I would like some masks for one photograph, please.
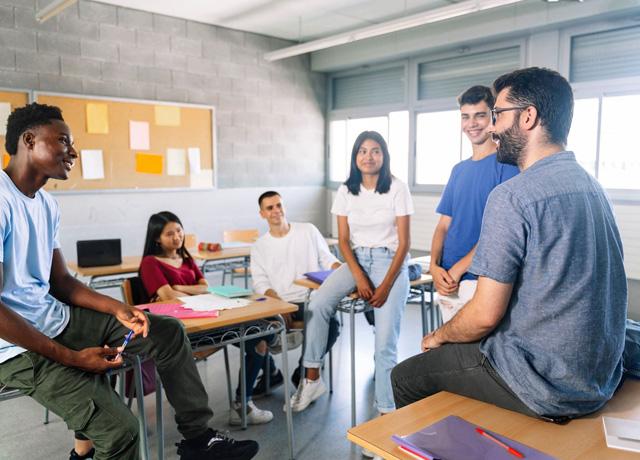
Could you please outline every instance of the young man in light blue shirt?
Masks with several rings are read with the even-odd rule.
[[[494,84],[496,103],[492,113],[493,125],[491,132],[496,142],[499,161],[518,165],[521,174],[495,188],[488,198],[480,238],[470,271],[480,276],[476,293],[452,320],[422,339],[422,353],[396,366],[392,375],[396,405],[401,407],[442,390],[457,393],[529,415],[557,421],[587,414],[600,409],[612,396],[621,381],[627,307],[627,289],[621,240],[610,203],[601,185],[576,162],[574,154],[564,150],[574,107],[570,84],[556,71],[529,67],[498,78]]]

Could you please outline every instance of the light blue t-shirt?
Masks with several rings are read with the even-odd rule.
[[[451,222],[444,242],[441,265],[445,270],[449,270],[452,266],[469,253],[477,242],[480,234],[483,213],[489,193],[499,184],[518,174],[519,170],[515,166],[499,163],[495,153],[480,160],[467,159],[454,166],[436,211],[437,213],[451,217]],[[462,280],[477,279],[475,275],[468,272],[463,275]]]
[[[577,163],[573,152],[561,152],[538,161],[517,176],[494,189],[487,202],[478,247],[469,271],[503,283],[513,283],[513,292],[505,315],[497,327],[481,343],[480,349],[515,394],[537,414],[553,416],[578,416],[598,410],[611,398],[621,379],[627,305],[627,284],[623,261],[623,249],[611,205],[600,184]]]
[[[58,240],[60,216],[58,205],[48,193],[42,190],[38,191],[34,198],[27,197],[19,190],[4,171],[0,171],[0,233],[2,237],[2,244],[0,248],[0,259],[3,271],[3,286],[0,297],[4,305],[20,315],[34,327],[45,335],[52,338],[60,334],[69,322],[69,308],[49,295],[50,287],[49,283],[52,261],[53,250],[60,247]],[[26,351],[0,338],[0,363]]]

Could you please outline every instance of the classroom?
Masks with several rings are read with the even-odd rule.
[[[460,452],[414,451],[408,435],[443,421],[486,430],[472,439],[503,459],[519,449],[529,458],[638,458],[640,447],[640,167],[633,115],[640,102],[640,3],[636,0],[218,0],[0,0],[0,192],[3,251],[0,255],[0,381],[0,460],[73,458],[110,458],[349,459],[476,458]],[[70,396],[63,405],[35,374],[22,389],[11,365],[17,358],[39,362],[68,379],[101,388],[87,408]],[[448,372],[464,345],[474,346],[481,375],[437,380],[427,369]],[[66,147],[55,168],[31,153],[48,148],[37,140],[56,131]],[[15,231],[14,206],[29,210],[36,195],[42,207],[28,238]],[[123,438],[94,436],[109,403],[118,408]],[[28,312],[37,290],[55,312],[44,318]],[[476,161],[494,181],[461,185]],[[90,357],[101,363],[77,365],[81,349],[101,346]],[[460,332],[475,319],[484,333]],[[590,188],[584,199],[571,201],[579,186]],[[143,305],[157,315],[148,316],[126,305]],[[218,454],[199,451],[224,444]],[[572,359],[555,361],[571,347]],[[157,281],[173,270],[181,277]],[[456,220],[457,205],[468,220]]]

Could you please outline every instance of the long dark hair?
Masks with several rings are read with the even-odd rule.
[[[349,176],[344,183],[347,187],[350,193],[354,195],[358,195],[362,181],[362,174],[357,165],[356,161],[357,155],[363,142],[368,139],[376,142],[379,144],[383,154],[383,163],[379,173],[375,191],[380,194],[387,193],[390,188],[392,180],[392,176],[390,168],[390,157],[386,141],[377,131],[363,131],[356,139],[352,150],[350,172]]]
[[[162,248],[158,241],[164,228],[167,223],[176,223],[183,227],[182,223],[176,215],[168,211],[163,211],[152,215],[151,215],[149,219],[143,253],[143,257],[150,255],[158,256],[163,254]],[[192,257],[186,248],[184,238],[183,243],[177,252],[184,259],[188,259]]]

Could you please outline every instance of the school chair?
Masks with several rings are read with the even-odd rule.
[[[223,243],[253,243],[258,239],[259,235],[258,229],[242,229],[240,230],[225,230],[223,233]],[[248,288],[245,276],[249,270],[250,269],[247,267],[228,269],[223,270],[222,284],[225,285],[227,273],[231,279],[231,284],[234,284],[235,279],[241,278],[245,278],[245,288]]]

